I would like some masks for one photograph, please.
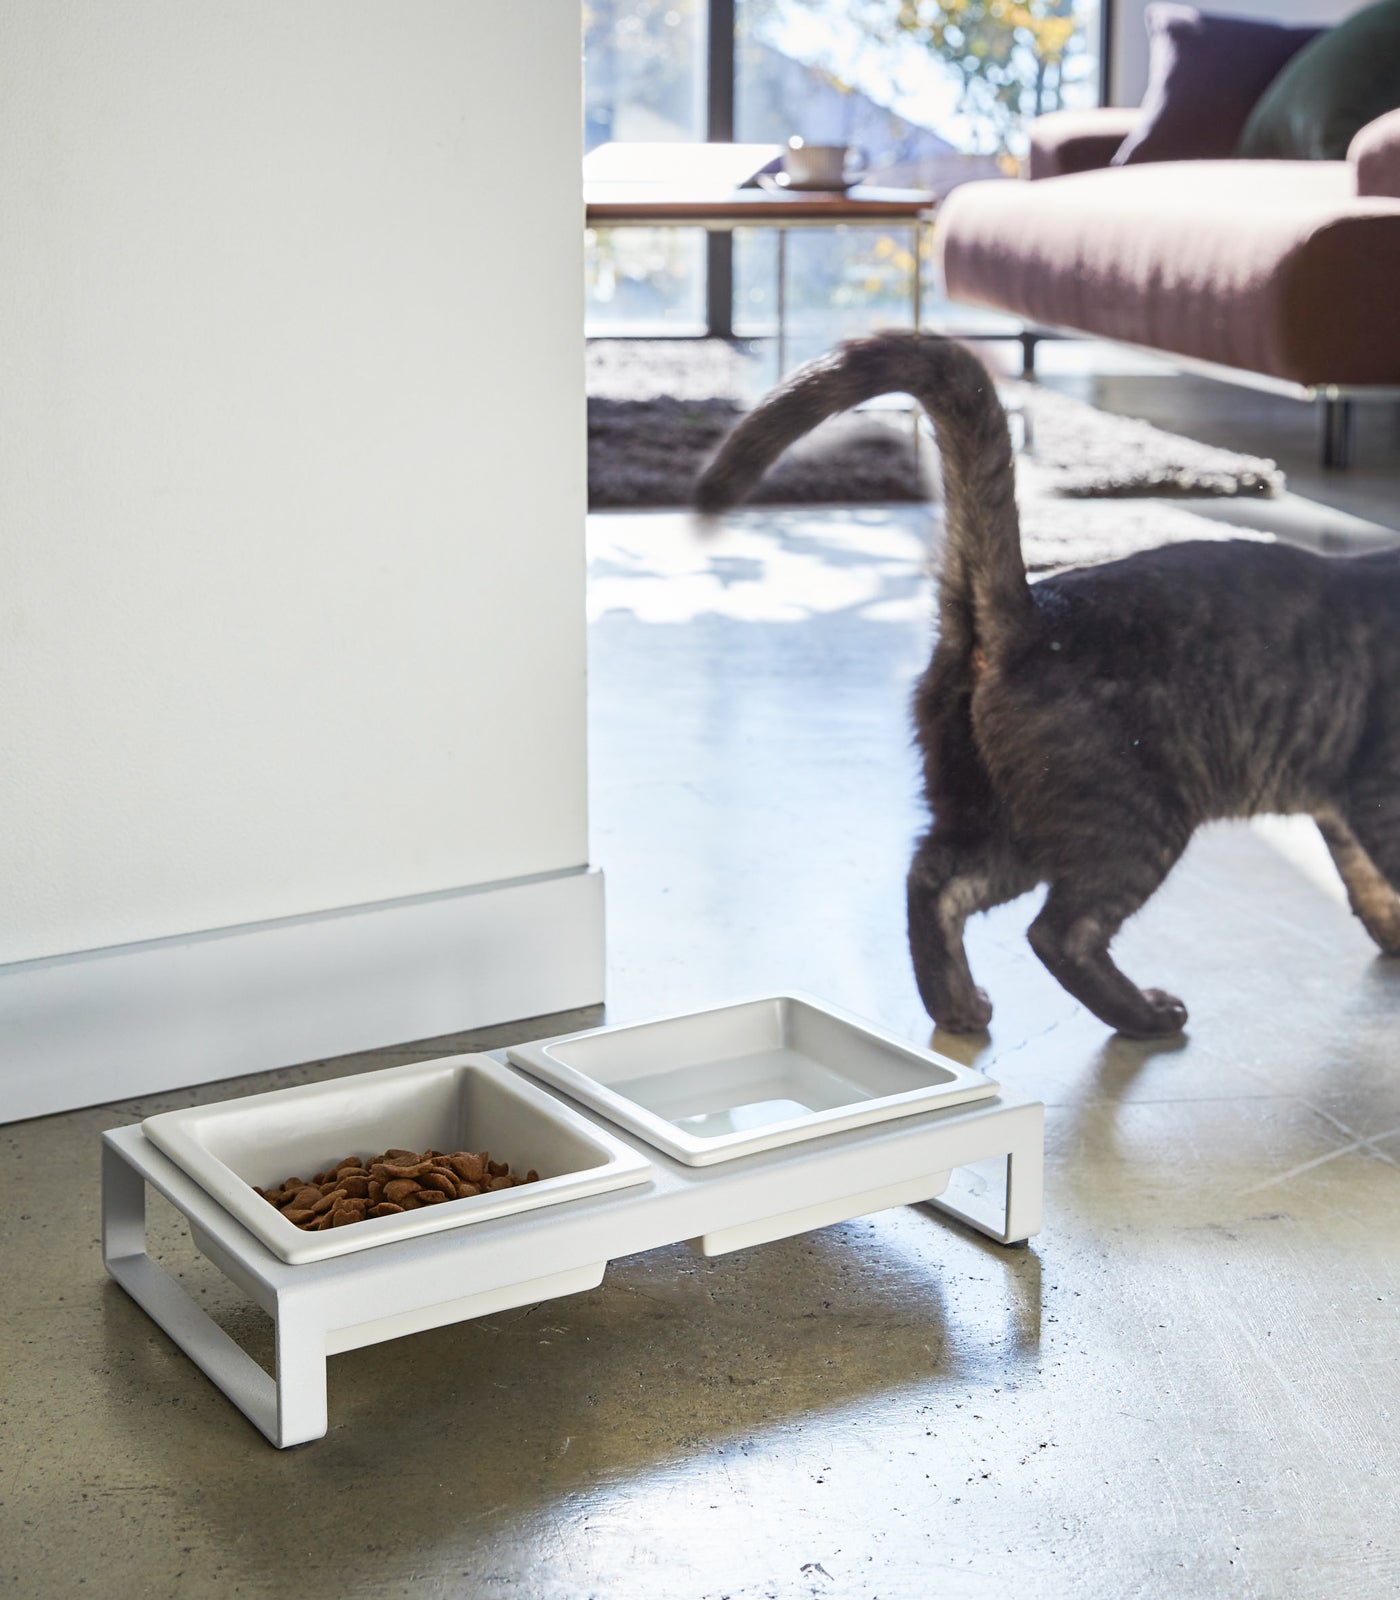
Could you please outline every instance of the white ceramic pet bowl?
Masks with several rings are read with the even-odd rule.
[[[647,1181],[653,1168],[643,1156],[527,1080],[488,1057],[468,1055],[388,1069],[151,1116],[142,1122],[142,1132],[284,1262],[303,1263],[500,1217]],[[541,1177],[534,1183],[317,1232],[302,1232],[251,1187],[273,1188],[291,1175],[306,1177],[352,1154],[368,1157],[392,1149],[488,1152],[520,1174],[533,1167]]]
[[[862,1021],[791,993],[658,1021],[597,1029],[509,1048],[509,1059],[688,1165],[706,1165],[896,1117],[912,1115],[995,1095],[998,1084],[947,1058],[907,1045]]]

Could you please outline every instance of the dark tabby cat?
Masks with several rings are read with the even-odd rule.
[[[1202,821],[1268,812],[1312,814],[1346,885],[1352,908],[1385,954],[1400,956],[1400,552],[1332,559],[1293,548],[1245,541],[1178,544],[1028,584],[1021,551],[1006,417],[986,371],[972,354],[936,336],[890,333],[850,343],[796,372],[739,425],[697,484],[696,504],[711,512],[740,501],[784,448],[827,416],[887,392],[911,393],[934,419],[942,459],[947,511],[936,648],[915,692],[913,709],[932,824],[914,855],[908,879],[908,936],[921,997],[933,1019],[954,1032],[981,1030],[992,1006],[973,980],[962,945],[965,919],[1044,883],[1049,895],[1029,930],[1030,945],[1061,985],[1111,1027],[1134,1037],[1173,1034],[1187,1019],[1182,1002],[1158,989],[1139,990],[1113,963],[1108,948],[1121,924],[1155,892]]]

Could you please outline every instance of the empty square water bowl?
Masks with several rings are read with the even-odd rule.
[[[467,1055],[366,1073],[157,1115],[143,1120],[142,1132],[283,1261],[299,1264],[563,1202],[646,1181],[653,1170],[644,1156],[508,1068],[487,1057]],[[307,1177],[352,1155],[373,1156],[390,1149],[488,1152],[520,1174],[536,1168],[538,1182],[316,1232],[300,1230],[253,1190],[274,1188],[292,1175]]]
[[[907,1116],[995,1095],[998,1085],[968,1067],[906,1044],[854,1018],[796,995],[780,995],[664,1020],[597,1029],[509,1048],[509,1059],[689,1166],[707,1165],[892,1118]]]

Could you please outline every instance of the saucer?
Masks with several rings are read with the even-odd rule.
[[[760,186],[772,192],[824,193],[841,194],[860,184],[861,178],[844,179],[837,183],[807,183],[795,181],[785,172],[759,174],[757,180]]]

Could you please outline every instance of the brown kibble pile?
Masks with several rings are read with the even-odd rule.
[[[306,1180],[292,1176],[274,1189],[254,1191],[281,1211],[286,1219],[306,1231],[316,1231],[407,1211],[538,1181],[539,1175],[533,1167],[523,1176],[513,1175],[508,1164],[491,1160],[488,1152],[447,1154],[432,1149],[421,1154],[396,1148],[372,1158],[349,1157]]]

